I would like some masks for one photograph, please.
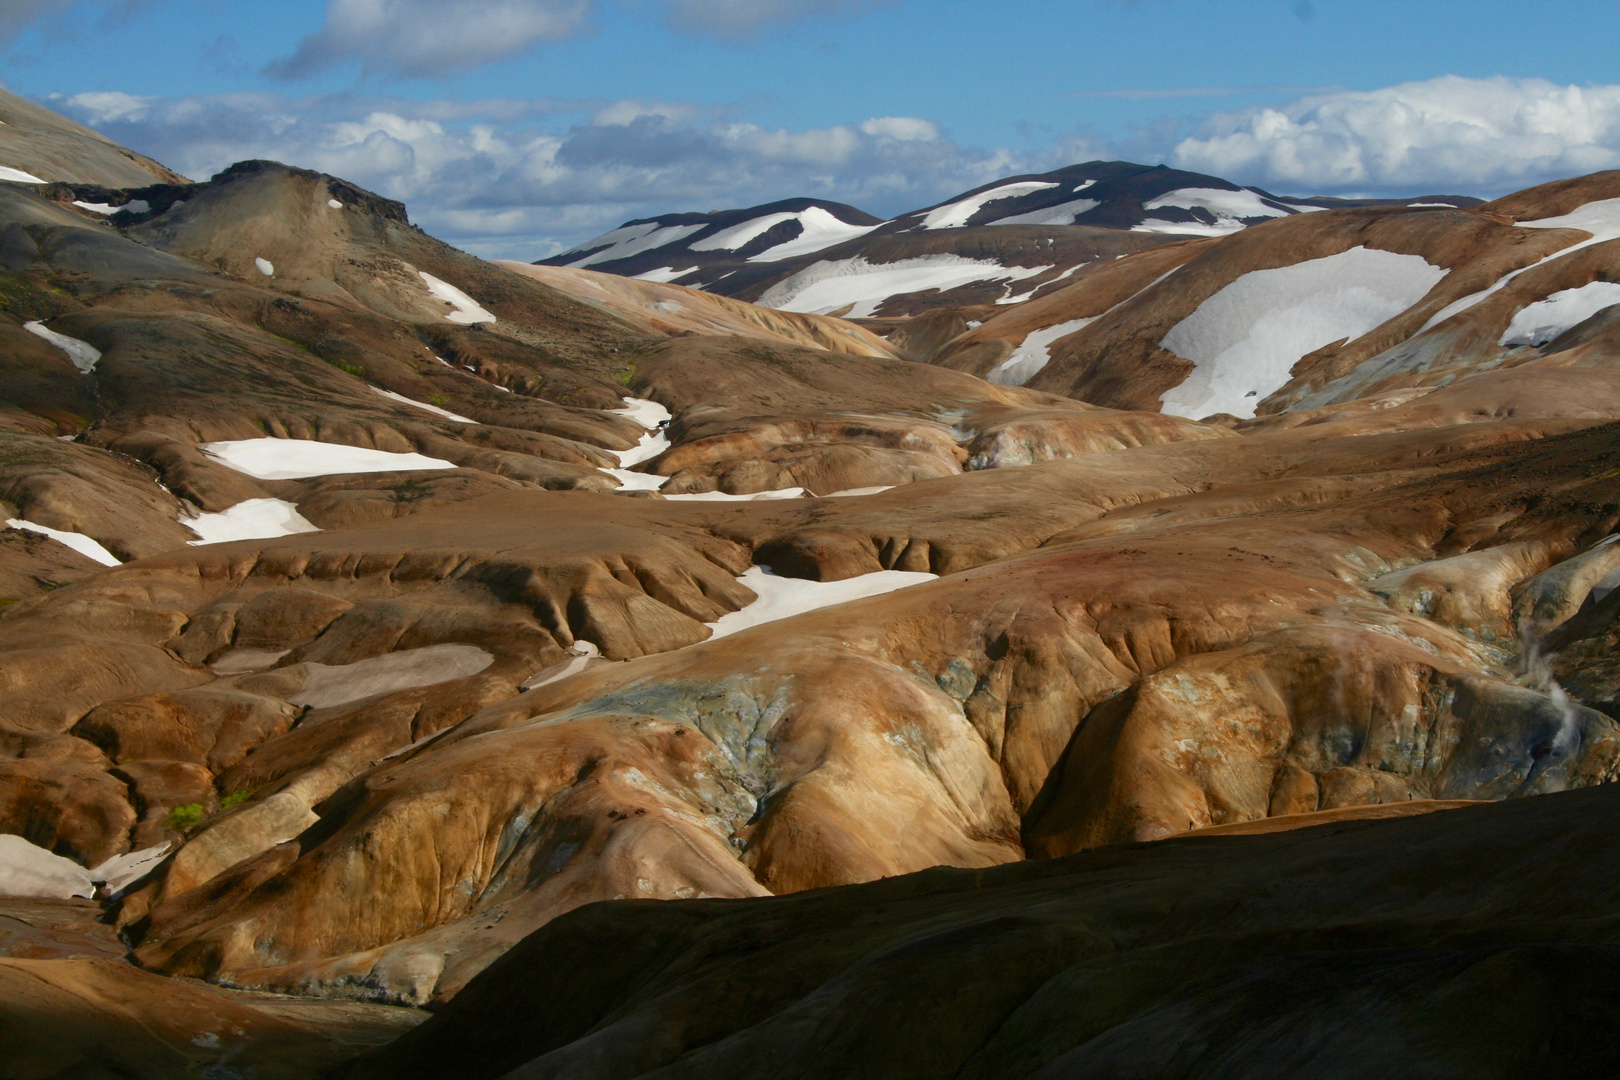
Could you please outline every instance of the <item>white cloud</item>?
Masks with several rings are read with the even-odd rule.
[[[1503,192],[1546,180],[1620,166],[1620,86],[1567,87],[1538,79],[1467,79],[1449,76],[1363,92],[1343,92],[1305,98],[1287,105],[1213,115],[1197,135],[1181,140],[1168,155],[1170,164],[1239,181],[1313,192]]]
[[[584,101],[421,103],[395,99],[295,98],[262,94],[160,99],[104,91],[53,99],[51,104],[191,177],[204,178],[241,159],[266,158],[327,172],[408,204],[413,218],[431,233],[478,254],[539,259],[635,218],[685,210],[747,206],[799,195],[828,198],[887,215],[926,205],[1012,172],[1052,164],[959,147],[927,120],[894,117],[812,129],[775,128],[732,120],[713,109],[676,102]]]
[[[933,123],[923,119],[904,117],[883,117],[866,120],[860,127],[864,134],[875,137],[885,137],[903,141],[932,140],[940,138],[940,129]]]
[[[411,76],[433,76],[471,68],[521,53],[539,42],[564,39],[585,30],[592,0],[328,0],[324,24],[319,32],[304,39],[294,54],[270,66],[271,73],[286,78],[302,77],[355,56],[366,71],[383,71]]]

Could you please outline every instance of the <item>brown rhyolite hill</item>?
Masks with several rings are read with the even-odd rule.
[[[1257,420],[1200,422],[1156,411],[1171,366],[1148,346],[1224,281],[1371,243],[1434,260],[1452,274],[1394,327],[1297,368],[1296,382],[1396,343],[1457,296],[1582,238],[1514,226],[1613,196],[1606,174],[1476,210],[1332,209],[1193,242],[1168,242],[1097,268],[942,345],[946,315],[885,339],[837,318],[788,316],[665,286],[481,263],[414,230],[402,207],[328,176],[260,161],[108,222],[34,187],[0,184],[0,493],[5,517],[94,537],[126,564],[106,569],[35,532],[0,535],[0,828],[85,865],[168,842],[163,863],[105,907],[123,938],[96,946],[116,977],[52,953],[47,1011],[90,1018],[115,988],[137,1027],[175,990],[174,1017],[217,1006],[193,977],[254,991],[451,1007],[421,1038],[462,1046],[456,1003],[578,968],[558,936],[621,933],[558,1026],[511,1044],[509,1068],[558,1053],[534,1075],[734,1075],[754,1045],[705,1004],[667,1041],[599,1036],[653,1056],[576,1073],[603,1016],[667,1032],[662,1006],[627,1001],[645,956],[624,942],[679,942],[707,907],[645,917],[618,903],[554,921],[596,901],[744,898],[738,925],[785,910],[863,928],[824,952],[785,939],[785,1002],[912,930],[911,901],[953,866],[1015,891],[1086,867],[1135,866],[1154,910],[1174,906],[1187,852],[1229,851],[1183,926],[1273,890],[1277,912],[1200,940],[1190,975],[1124,954],[1087,961],[1107,986],[1143,971],[1139,1006],[1180,1010],[1161,1041],[1172,1056],[1224,1024],[1193,979],[1296,982],[1310,941],[1338,950],[1310,875],[1433,839],[1448,903],[1413,914],[1441,924],[1491,892],[1503,861],[1544,850],[1540,805],[1590,807],[1593,836],[1608,835],[1606,793],[1538,797],[1608,784],[1620,768],[1613,651],[1620,565],[1620,384],[1604,319],[1545,349],[1458,354],[1446,380],[1374,381],[1326,400],[1274,397]],[[990,1041],[974,1024],[1018,1007],[1036,953],[1073,957],[1074,920],[988,938],[984,953],[923,950],[903,989],[970,967],[991,1008],[916,1027],[953,1071]],[[440,458],[454,468],[260,481],[201,451],[208,441],[286,437]],[[741,578],[756,564],[809,583],[906,570],[938,579],[713,638],[710,624],[757,601]],[[195,547],[181,517],[265,497],[290,501],[321,531]],[[1111,310],[1092,364],[1063,341],[1031,387],[980,379],[1020,334]],[[295,1031],[245,1013],[237,1024],[281,1048],[185,1057],[309,1070],[359,1051],[313,1021]],[[666,479],[660,491],[627,492],[604,470],[648,433],[620,410],[627,396],[666,406],[668,447],[636,469]],[[1302,824],[1422,811],[1342,855],[1311,846]],[[1528,273],[1468,312],[1484,342],[1537,294]],[[428,290],[424,273],[460,289],[496,319],[467,325]],[[1174,843],[1145,856],[1127,845],[1195,831],[1273,829],[1286,835]],[[1248,974],[1236,958],[1275,930],[1295,959]],[[38,321],[102,353],[88,373],[25,325]],[[1511,800],[1499,846],[1458,805]],[[1394,986],[1392,969],[1351,956],[1345,989]],[[1413,1016],[1477,983],[1440,981],[1387,1016]],[[1502,968],[1556,982],[1569,967],[1555,949]],[[98,1067],[160,1077],[174,1057],[130,1062],[104,1049]],[[1137,1013],[1100,1008],[1073,1023],[1098,1036]],[[972,918],[1028,920],[997,890]],[[781,900],[765,898],[896,877],[900,883]],[[1081,401],[1083,380],[1117,387],[1118,401]],[[1376,873],[1333,902],[1385,895]],[[1419,931],[1353,941],[1406,949]],[[1553,259],[1543,288],[1582,280]],[[1031,1075],[1083,1043],[1038,1051]],[[838,1006],[829,1032],[872,1011]],[[33,1013],[0,1002],[11,1031]],[[736,980],[696,964],[703,987]]]

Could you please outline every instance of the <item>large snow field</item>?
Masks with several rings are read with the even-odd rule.
[[[323,708],[345,704],[381,694],[439,683],[480,673],[494,663],[494,656],[481,647],[465,644],[442,644],[393,652],[344,665],[329,665],[313,662],[305,663],[306,677],[301,688],[286,699],[292,704]]]
[[[1516,313],[1498,343],[1504,346],[1527,345],[1539,346],[1545,344],[1604,309],[1620,302],[1620,284],[1594,280],[1582,287],[1555,292],[1544,299],[1527,305]]]
[[[569,264],[570,267],[581,268],[625,258],[681,240],[706,228],[705,224],[660,227],[655,221],[621,227],[571,250],[567,254],[606,245],[603,249]]]
[[[424,272],[417,271],[431,293],[436,298],[452,306],[455,310],[446,316],[447,321],[465,325],[497,322],[496,316],[485,309],[464,292],[452,285]]]
[[[419,402],[399,394],[376,387],[372,387],[373,391],[388,399],[426,411],[452,421],[473,424],[479,424],[475,420],[456,414],[432,404]]]
[[[884,594],[937,579],[936,575],[917,572],[883,571],[834,582],[822,582],[776,576],[768,568],[755,566],[736,579],[753,591],[760,598],[742,610],[727,614],[716,622],[707,624],[713,631],[712,639],[731,635],[752,627],[835,605]]]
[[[315,476],[456,468],[451,462],[415,453],[397,453],[311,440],[267,438],[214,442],[199,447],[208,455],[237,471],[265,480],[303,479]]]
[[[1005,385],[1023,386],[1050,362],[1050,347],[1057,341],[1088,326],[1100,316],[1094,316],[1073,320],[1031,332],[1009,357],[985,376],[989,382]]]
[[[1620,238],[1620,198],[1587,202],[1569,214],[1551,218],[1516,222],[1517,227],[1548,229],[1557,228],[1580,229],[1593,234],[1587,239],[1558,250],[1529,266],[1505,275],[1486,289],[1455,301],[1430,318],[1420,330],[1420,334],[1475,306],[1506,286],[1521,274],[1590,246]]]
[[[1027,195],[1059,187],[1056,182],[1016,182],[997,187],[935,209],[928,213],[919,227],[929,230],[962,227],[988,203]]]
[[[1163,412],[1194,419],[1222,412],[1249,419],[1256,405],[1288,382],[1293,365],[1304,355],[1339,340],[1359,338],[1418,302],[1449,272],[1417,256],[1359,247],[1341,253],[1280,268],[1249,272],[1209,297],[1165,336],[1161,346],[1196,365],[1187,380],[1162,394]]]
[[[1101,205],[1099,201],[1091,199],[1079,199],[1073,201],[1046,208],[998,219],[987,224],[992,225],[1073,225],[1077,217]]]
[[[801,235],[749,258],[750,262],[772,262],[814,253],[870,233],[883,223],[867,226],[846,223],[821,207],[810,207],[797,216],[802,226]]]
[[[78,370],[84,374],[90,374],[103,355],[87,342],[48,329],[40,320],[24,323],[24,328],[51,343],[63,351]]]
[[[0,181],[5,181],[17,183],[44,184],[49,182],[22,170],[0,165]]]
[[[239,540],[262,539],[318,531],[318,527],[302,517],[295,504],[281,499],[262,498],[245,500],[221,512],[181,516],[178,522],[195,533],[200,539],[188,542],[192,547]]]
[[[93,560],[106,566],[116,566],[123,564],[102,545],[90,537],[79,533],[58,530],[19,519],[7,519],[6,524],[11,528],[38,533],[49,537]]]
[[[854,318],[870,317],[891,296],[936,289],[943,291],[980,281],[1019,281],[1047,272],[1051,267],[1005,267],[996,262],[974,260],[951,254],[938,254],[873,265],[862,256],[846,260],[818,262],[771,287],[757,302],[762,306],[803,313],[828,314],[853,305],[847,317]]]

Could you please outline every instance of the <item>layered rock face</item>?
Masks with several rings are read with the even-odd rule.
[[[934,881],[998,883],[974,917],[1025,927],[1023,891],[1121,861],[1173,908],[1173,883],[1219,865],[1207,910],[1363,857],[1375,840],[1309,868],[1317,848],[1293,839],[1213,837],[1375,816],[1412,858],[1431,837],[1461,869],[1435,926],[1493,891],[1484,838],[1451,821],[1519,821],[1526,853],[1544,819],[1457,809],[1482,802],[1602,808],[1620,764],[1613,651],[1620,577],[1620,377],[1610,363],[1600,234],[1614,177],[1605,173],[1474,209],[1339,208],[1273,220],[1227,236],[1171,236],[983,320],[959,311],[862,324],[575,269],[505,268],[448,249],[410,226],[404,208],[337,179],[270,163],[239,164],[206,184],[132,188],[111,217],[76,206],[78,188],[0,184],[0,830],[17,854],[0,879],[92,893],[122,937],[91,952],[97,965],[226,1001],[187,977],[254,992],[450,1007],[500,990],[538,963],[579,968],[568,934],[626,934],[623,967],[604,962],[581,990],[579,1011],[510,1053],[535,1075],[737,1075],[757,1052],[708,1006],[680,1032],[617,998],[711,911],[871,910],[848,946],[759,998],[763,1022],[893,936]],[[991,1044],[983,1017],[1005,1018],[1059,968],[988,978],[973,1020],[928,1021],[944,1076]],[[1322,926],[1326,892],[1278,898],[1276,912],[1208,948],[1209,976],[1273,986],[1294,978],[1300,936],[1281,968],[1222,967],[1254,936]],[[1561,951],[1504,960],[1499,971],[1461,945],[1421,996],[1481,993],[1479,978],[1554,980],[1572,961]],[[1225,1023],[1208,998],[1175,997],[1151,956],[1133,1008],[1168,1009],[1190,1045]],[[1078,915],[1032,936],[986,931],[997,964],[1049,950],[1067,964],[1088,956]],[[329,1063],[359,1051],[327,1028],[279,1030],[269,1061]],[[1029,1074],[1106,1032],[1135,1061],[1134,1011],[1090,1012]],[[1395,966],[1345,959],[1344,993],[1394,993]],[[61,1010],[92,1009],[91,969],[52,969]],[[803,1014],[876,1055],[862,1011]],[[917,982],[938,988],[934,956],[976,964],[979,948],[918,953]],[[1389,357],[1444,331],[1435,363],[1389,367]],[[1193,407],[1257,386],[1247,417]],[[600,901],[673,901],[665,916]],[[1346,887],[1345,898],[1379,896],[1384,878]],[[1119,847],[1213,830],[1197,843]],[[1323,346],[1312,335],[1383,320]],[[172,1058],[117,1066],[160,1076]]]

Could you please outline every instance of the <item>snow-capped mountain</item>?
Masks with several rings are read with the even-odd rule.
[[[1332,208],[1380,205],[1470,206],[1479,200],[1461,196],[1424,196],[1386,201],[1285,197],[1202,174],[1125,162],[1093,161],[1047,173],[1009,177],[887,221],[842,204],[804,198],[707,214],[673,214],[633,221],[543,263],[681,284],[792,311],[860,317],[909,315],[932,307],[1011,303],[1048,292],[1084,266],[1176,240],[1226,235],[1268,220]]]

